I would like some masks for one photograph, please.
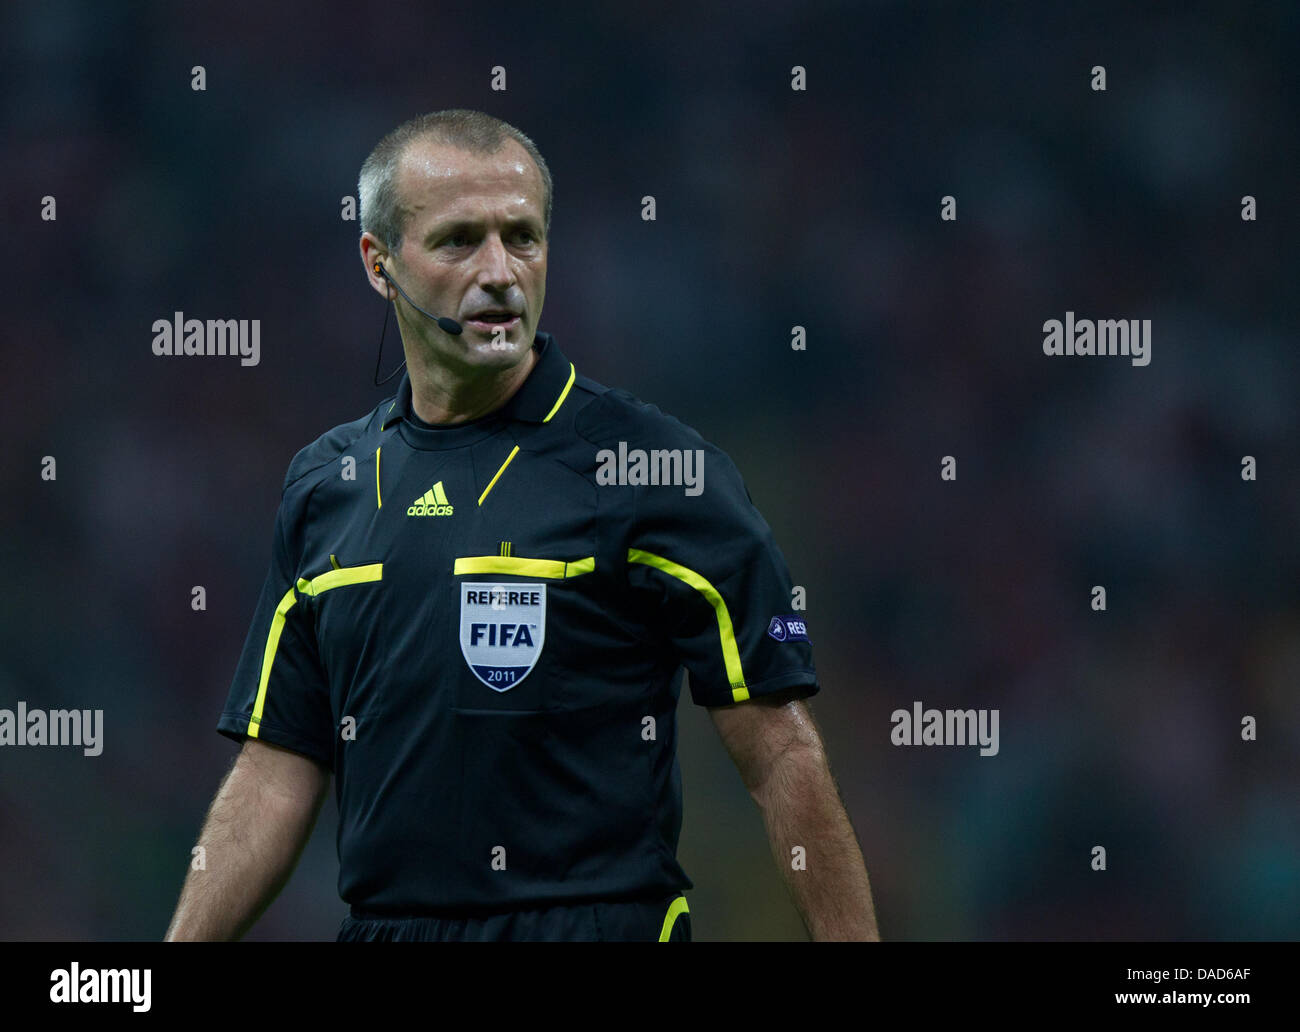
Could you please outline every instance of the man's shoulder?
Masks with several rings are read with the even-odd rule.
[[[381,413],[387,410],[395,398],[391,397],[385,399],[361,417],[332,427],[296,453],[286,472],[283,488],[286,492],[295,484],[312,483],[312,473],[318,473],[331,465],[373,427],[378,425]]]
[[[681,419],[623,389],[600,386],[599,392],[591,393],[575,411],[569,447],[570,466],[597,485],[610,482],[627,483],[634,495],[643,496],[639,504],[643,512],[682,504],[682,493],[656,489],[666,483],[677,485],[679,475],[688,487],[701,484],[707,474],[712,504],[725,505],[724,498],[753,503],[739,469],[727,451]],[[693,497],[700,490],[690,490],[685,497]]]
[[[696,429],[675,416],[621,388],[609,387],[587,380],[589,398],[574,415],[574,432],[590,443],[603,447],[625,442],[630,446],[667,448],[680,447],[715,449]]]

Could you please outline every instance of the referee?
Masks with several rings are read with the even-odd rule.
[[[339,895],[351,906],[338,940],[690,940],[689,879],[675,857],[682,815],[675,718],[684,667],[694,703],[705,706],[765,821],[773,854],[813,939],[878,939],[867,873],[805,698],[819,690],[806,623],[791,610],[792,584],[783,556],[729,457],[660,409],[581,375],[550,334],[537,331],[545,293],[553,181],[536,145],[516,128],[478,111],[449,110],[412,119],[381,140],[360,171],[361,254],[371,285],[395,306],[407,367],[394,395],[360,418],[333,428],[296,454],[287,470],[272,540],[271,564],[217,730],[243,745],[217,793],[200,836],[205,868],[188,872],[166,939],[239,939],[287,883],[334,777],[338,811]]]

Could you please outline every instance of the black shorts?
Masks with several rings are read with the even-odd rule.
[[[353,908],[340,927],[336,941],[433,941],[437,942],[484,941],[691,941],[690,917],[685,895],[677,894],[647,901],[602,902],[560,905],[475,916],[421,916],[399,917],[370,913]]]

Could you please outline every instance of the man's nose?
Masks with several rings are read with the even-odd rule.
[[[509,287],[515,279],[507,251],[499,236],[490,235],[480,249],[480,258],[479,281],[481,286],[503,290]]]

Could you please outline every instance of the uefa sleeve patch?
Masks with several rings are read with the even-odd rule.
[[[807,632],[806,623],[802,618],[789,615],[787,616],[773,616],[766,633],[778,642],[793,641],[810,642]]]

